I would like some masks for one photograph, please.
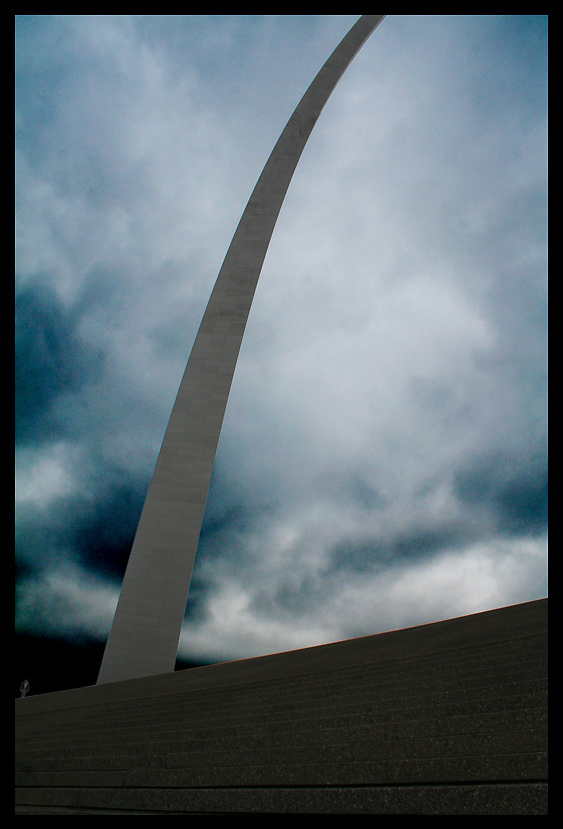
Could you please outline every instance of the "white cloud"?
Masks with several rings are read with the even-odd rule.
[[[218,660],[246,658],[422,624],[518,603],[542,597],[546,574],[545,539],[515,541],[493,539],[470,547],[463,551],[448,551],[436,557],[404,566],[399,564],[359,575],[349,574],[343,579],[323,581],[322,594],[309,604],[300,600],[298,578],[292,580],[294,562],[288,562],[285,579],[278,573],[280,584],[293,583],[296,587],[292,612],[281,615],[272,598],[270,606],[254,601],[262,579],[246,578],[244,584],[239,580],[225,579],[208,603],[204,622],[184,624],[179,653],[185,659],[205,658],[208,653]]]
[[[81,449],[73,446],[67,442],[61,441],[53,444],[45,451],[39,455],[30,449],[19,449],[17,454],[16,481],[17,504],[31,502],[44,510],[57,499],[76,491],[77,485],[75,470],[80,464]]]
[[[44,636],[53,636],[75,640],[79,638],[101,640],[107,638],[119,596],[119,589],[109,585],[103,580],[87,575],[71,563],[67,563],[62,569],[48,571],[39,576],[22,581],[18,587],[16,619],[16,631],[26,633],[39,633]]]
[[[216,660],[227,661],[294,649],[324,640],[326,631],[323,625],[314,622],[304,630],[303,620],[279,619],[274,617],[258,616],[251,611],[249,591],[239,584],[224,582],[218,594],[213,596],[208,603],[206,621],[194,629],[185,626],[180,642],[179,657],[189,660],[206,659],[211,652]]]

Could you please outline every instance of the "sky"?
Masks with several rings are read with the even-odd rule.
[[[547,596],[547,15],[388,15],[357,55],[320,116],[290,185],[260,277],[230,395],[210,489],[180,642],[178,667],[251,657],[396,629]],[[16,581],[17,687],[26,674],[33,692],[94,683],[138,520],[182,374],[216,276],[252,189],[281,131],[310,82],[359,15],[16,15]]]

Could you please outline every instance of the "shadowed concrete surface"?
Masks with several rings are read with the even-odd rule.
[[[145,815],[299,813],[354,814],[547,815],[547,661],[548,599],[541,600],[401,630],[290,652],[16,700],[16,815],[85,814]]]

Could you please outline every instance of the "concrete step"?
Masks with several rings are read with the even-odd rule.
[[[492,715],[447,717],[440,719],[388,722],[370,728],[363,724],[333,727],[313,726],[305,730],[272,730],[235,736],[222,736],[217,732],[212,738],[190,739],[166,743],[164,752],[162,744],[148,743],[135,745],[133,753],[128,754],[126,747],[119,751],[106,750],[97,754],[77,755],[47,750],[33,757],[21,751],[16,759],[16,772],[67,771],[149,768],[164,767],[173,754],[213,752],[222,751],[239,752],[242,744],[245,750],[268,749],[274,753],[282,749],[316,746],[326,747],[361,744],[368,741],[389,742],[408,739],[442,738],[461,736],[512,733],[547,728],[547,707]]]
[[[457,735],[448,737],[407,738],[324,745],[318,744],[276,748],[225,750],[173,753],[166,754],[166,768],[108,769],[60,771],[16,772],[16,785],[44,787],[130,786],[149,787],[212,785],[275,785],[282,781],[296,783],[296,769],[301,776],[308,769],[308,782],[318,784],[340,784],[358,782],[359,768],[367,769],[371,778],[360,782],[438,782],[444,778],[439,761],[448,765],[450,779],[480,779],[483,767],[489,774],[491,768],[507,767],[508,757],[513,756],[510,778],[543,780],[546,770],[545,750],[548,730],[538,728],[523,731]],[[406,778],[397,781],[396,770],[401,767]],[[435,766],[442,777],[435,779]],[[393,770],[394,778],[389,778],[389,767]]]
[[[31,769],[63,768],[74,763],[102,762],[102,766],[115,768],[118,761],[127,764],[121,767],[136,767],[144,757],[149,758],[152,765],[156,756],[166,756],[169,752],[213,750],[218,746],[227,747],[242,745],[252,747],[267,744],[277,747],[286,744],[294,745],[320,739],[329,743],[339,738],[350,740],[381,738],[396,739],[406,733],[414,736],[462,734],[478,730],[483,733],[530,728],[536,726],[545,727],[547,718],[547,704],[526,709],[522,703],[522,697],[510,698],[511,707],[498,700],[493,701],[497,711],[490,713],[468,711],[466,705],[435,706],[417,711],[418,717],[405,718],[399,706],[389,712],[374,712],[371,716],[360,714],[334,718],[326,717],[313,718],[298,728],[293,720],[266,722],[259,729],[254,723],[228,730],[212,729],[192,735],[164,734],[157,737],[128,742],[117,736],[110,735],[97,745],[89,743],[62,745],[43,745],[35,743],[33,748],[23,749],[18,745],[16,752],[16,766]]]
[[[500,815],[547,814],[547,784],[484,784],[475,785],[359,786],[323,788],[303,787],[298,789],[281,787],[271,790],[245,788],[202,790],[124,790],[118,798],[112,792],[75,790],[67,792],[56,804],[35,806],[31,805],[16,807],[16,814],[142,815],[279,814],[360,814],[383,815],[403,814],[418,815]],[[34,793],[40,798],[50,798],[48,789],[41,795]]]
[[[185,723],[199,720],[200,716],[214,717],[251,707],[255,713],[258,709],[273,713],[289,708],[306,707],[307,702],[315,707],[334,704],[335,699],[349,700],[351,694],[357,699],[375,694],[380,701],[387,696],[393,697],[407,687],[416,688],[418,694],[429,693],[436,689],[481,687],[487,685],[528,681],[546,674],[548,660],[537,657],[537,647],[533,656],[501,668],[491,663],[484,665],[474,658],[463,667],[451,658],[426,671],[422,663],[409,668],[388,666],[376,672],[368,666],[327,678],[320,675],[317,686],[314,679],[308,678],[298,682],[277,682],[275,689],[268,683],[251,683],[230,689],[222,689],[221,695],[195,693],[136,701],[133,708],[128,702],[106,706],[94,705],[52,712],[48,722],[53,732],[59,732],[64,725],[80,722],[83,729],[98,729],[100,720],[107,728],[114,720],[121,726],[139,721],[143,712],[150,714],[151,721],[159,726],[168,721],[177,722],[185,715]],[[40,714],[29,714],[21,732],[36,733],[37,727],[44,721]]]
[[[261,658],[16,701],[16,750],[17,814],[226,814],[255,813],[486,814],[547,814],[547,599],[416,628]]]
[[[522,709],[531,708],[525,704],[526,699],[533,700],[536,711],[547,705],[546,693],[502,696],[494,685],[488,699],[477,697],[472,700],[456,700],[450,703],[451,695],[435,694],[424,698],[413,696],[410,706],[402,706],[402,700],[371,701],[366,705],[350,705],[349,710],[342,715],[339,708],[322,708],[308,716],[298,716],[301,712],[285,712],[277,716],[255,717],[249,712],[233,722],[217,721],[196,724],[191,728],[183,726],[181,719],[176,727],[156,728],[148,724],[145,730],[141,725],[124,729],[113,728],[102,732],[79,732],[60,735],[59,739],[44,739],[40,730],[33,739],[18,740],[18,750],[26,753],[70,745],[104,746],[116,742],[160,742],[167,745],[174,740],[186,744],[190,742],[197,744],[214,740],[239,740],[242,736],[284,734],[296,734],[314,729],[323,733],[330,727],[347,728],[362,727],[371,731],[408,723],[410,728],[415,728],[418,723],[439,719],[453,724],[468,718],[472,721],[480,721],[485,715],[516,719]]]
[[[174,724],[170,722],[151,724],[150,715],[140,716],[137,722],[115,723],[101,730],[88,728],[66,729],[53,734],[50,728],[44,731],[38,727],[17,739],[21,751],[32,752],[42,749],[40,743],[48,743],[49,748],[71,746],[109,746],[117,742],[121,745],[155,741],[165,744],[171,740],[204,739],[211,734],[225,736],[230,730],[238,736],[242,733],[259,733],[265,729],[269,732],[276,724],[281,731],[290,723],[292,731],[308,727],[313,719],[321,728],[353,716],[367,728],[398,719],[411,722],[421,719],[436,718],[436,712],[447,711],[447,717],[464,713],[476,714],[495,711],[512,710],[546,704],[545,679],[532,681],[467,688],[451,686],[441,691],[427,692],[422,688],[395,689],[395,695],[382,697],[374,693],[330,701],[316,707],[308,702],[300,706],[297,702],[261,707],[256,700],[243,709],[239,708],[221,716],[201,717],[195,722],[189,717],[179,716]]]
[[[298,762],[317,762],[319,757],[325,762],[330,758],[346,757],[351,762],[363,761],[380,755],[387,757],[389,753],[414,752],[421,755],[434,751],[437,745],[447,746],[450,753],[458,755],[487,746],[490,751],[494,745],[499,753],[502,746],[514,746],[514,750],[530,751],[543,750],[547,741],[546,716],[545,711],[537,713],[537,721],[530,725],[532,714],[527,723],[517,723],[518,729],[500,728],[494,731],[448,730],[440,719],[424,723],[426,728],[412,729],[413,736],[408,737],[408,725],[401,729],[359,734],[360,728],[351,732],[347,729],[328,729],[326,734],[314,731],[299,733],[296,740],[292,734],[262,736],[258,739],[243,738],[242,746],[221,745],[220,741],[199,747],[186,746],[181,743],[162,744],[150,743],[123,747],[122,751],[103,748],[87,749],[82,752],[68,751],[36,757],[19,757],[16,761],[16,773],[31,775],[42,772],[117,770],[123,771],[150,768],[195,767],[209,769],[218,765],[289,763]],[[26,778],[20,777],[20,782],[26,785]]]
[[[55,731],[60,724],[69,723],[79,719],[95,728],[100,720],[107,724],[113,718],[120,721],[136,718],[141,711],[150,711],[152,715],[175,720],[182,711],[209,713],[231,708],[257,699],[263,707],[273,702],[282,705],[288,700],[299,702],[309,700],[318,704],[351,692],[356,694],[374,692],[381,696],[394,693],[394,689],[408,684],[412,687],[428,688],[463,683],[464,687],[534,679],[547,670],[547,657],[539,655],[536,646],[531,654],[506,664],[499,664],[501,657],[484,660],[474,656],[464,664],[450,656],[437,664],[426,667],[423,660],[408,666],[363,666],[356,670],[341,671],[336,675],[303,678],[300,682],[278,681],[275,688],[268,682],[250,683],[221,691],[215,694],[198,692],[136,701],[134,711],[128,703],[107,705],[94,705],[51,712],[50,720]],[[35,728],[33,713],[26,717],[30,730]]]
[[[521,637],[516,647],[511,640],[499,640],[477,647],[450,648],[439,653],[429,653],[383,661],[376,659],[356,665],[346,665],[329,670],[317,671],[314,667],[308,672],[297,676],[279,677],[276,692],[291,686],[306,687],[313,682],[316,692],[321,692],[323,684],[332,687],[339,682],[346,684],[363,671],[371,677],[384,678],[389,674],[400,675],[401,670],[415,676],[421,673],[428,678],[434,675],[442,676],[445,664],[452,671],[469,667],[473,672],[478,664],[480,670],[500,671],[509,666],[523,667],[531,659],[538,659],[538,647],[545,644],[545,636],[540,634]],[[210,704],[212,699],[233,699],[238,694],[246,694],[250,686],[267,692],[271,687],[270,678],[251,682],[229,683],[228,687],[206,687],[206,703]],[[163,700],[167,697],[180,703],[184,697],[191,696],[190,704],[199,696],[201,689],[188,680],[202,677],[201,671],[209,670],[204,668],[172,675],[179,680],[176,688],[180,687],[182,692],[174,694],[157,694],[157,698]],[[96,696],[91,698],[91,704],[100,708],[104,706],[105,690],[111,691],[115,686],[96,687]],[[148,691],[142,698],[137,700],[137,705],[150,704],[151,695]],[[69,697],[69,705],[60,712],[71,717],[74,710]],[[40,699],[48,703],[53,695],[45,695]],[[110,699],[108,711],[117,702]],[[79,707],[86,703],[79,700]],[[238,667],[241,663],[229,663]],[[80,689],[86,692],[94,689]],[[76,691],[67,694],[80,694]],[[127,699],[122,705],[128,705]],[[195,685],[192,691],[190,684]]]
[[[99,704],[147,699],[155,694],[159,697],[191,691],[217,689],[257,680],[279,680],[294,676],[318,673],[328,669],[340,669],[364,663],[375,664],[381,662],[442,652],[446,649],[481,647],[491,642],[519,643],[523,637],[535,632],[545,636],[547,608],[547,599],[411,628],[285,653],[221,664],[161,676],[85,688],[27,698],[26,714],[39,711],[67,709],[88,704]]]

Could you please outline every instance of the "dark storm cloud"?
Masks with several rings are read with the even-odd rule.
[[[224,546],[223,539],[228,539],[229,552],[231,556],[233,552],[237,547],[237,538],[243,536],[253,523],[253,510],[242,504],[232,504],[230,498],[226,498],[221,495],[214,497],[212,494],[211,509],[207,511],[202,527],[200,541],[202,546],[209,546],[211,551],[215,550],[215,554],[224,555]]]
[[[46,508],[29,503],[22,505],[18,510],[16,545],[19,559],[34,569],[40,571],[70,559],[87,570],[96,570],[119,583],[124,573],[126,564],[146,493],[142,487],[108,481],[92,498],[75,496],[57,497]]]
[[[500,533],[510,535],[532,535],[545,533],[547,529],[548,496],[547,453],[538,451],[533,457],[511,456],[500,453],[494,453],[483,458],[474,459],[469,467],[456,473],[455,480],[455,488],[460,501],[472,510],[478,509]]]
[[[261,489],[249,486],[248,481],[242,480],[239,471],[227,455],[221,457],[220,461],[215,464],[210,484],[208,499],[209,507],[206,511],[202,527],[202,540],[220,539],[225,531],[244,538],[245,533],[264,516],[274,511],[276,507],[276,493],[275,486]]]
[[[70,534],[70,547],[75,550],[80,560],[87,569],[97,570],[120,583],[123,576],[146,494],[146,487],[142,486],[134,487],[130,484],[121,485],[113,484],[104,493],[99,495],[94,508],[83,513],[77,520],[72,521],[72,515],[67,512],[68,520],[67,524]]]
[[[429,527],[418,526],[409,532],[398,531],[390,537],[369,539],[353,542],[342,541],[333,548],[331,570],[348,570],[358,572],[366,572],[396,565],[405,566],[418,560],[428,560],[434,556],[438,556],[446,550],[461,549],[475,538],[475,534],[461,525],[444,525]]]
[[[66,310],[45,276],[40,276],[34,283],[25,287],[18,296],[16,308],[16,356],[15,369],[16,439],[18,443],[40,443],[62,434],[64,426],[53,412],[52,403],[63,394],[77,394],[90,379],[99,376],[103,357],[100,352],[84,343],[77,332],[79,320],[73,310]]]

